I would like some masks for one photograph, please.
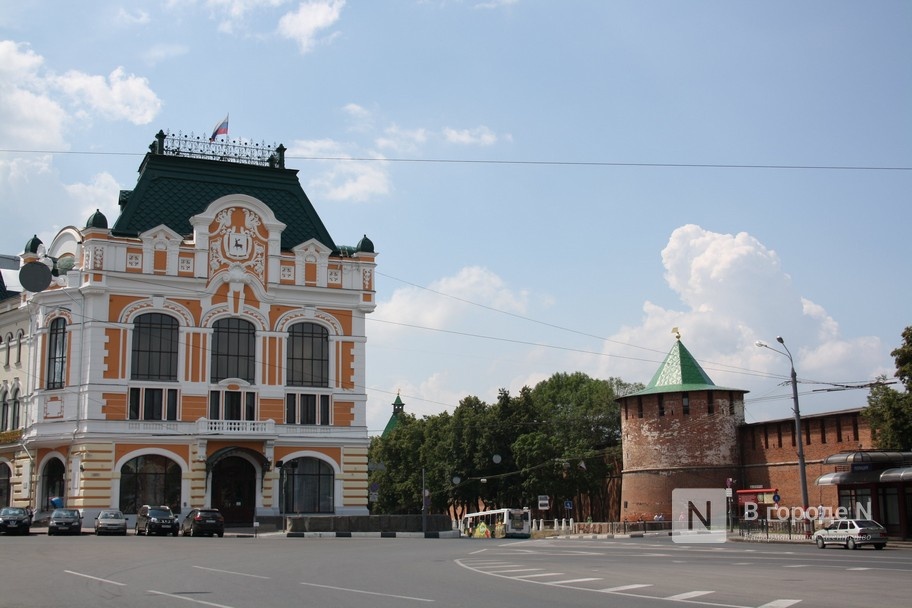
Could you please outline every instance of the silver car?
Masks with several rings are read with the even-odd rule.
[[[826,527],[815,532],[813,536],[818,548],[823,549],[829,544],[836,544],[848,549],[853,549],[865,545],[873,545],[875,549],[883,549],[887,542],[887,531],[883,526],[873,520],[855,519],[837,519]]]
[[[127,522],[125,516],[120,510],[102,510],[95,519],[94,526],[95,535],[110,534],[114,534],[123,536],[127,535]]]

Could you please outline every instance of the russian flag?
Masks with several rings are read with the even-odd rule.
[[[214,141],[218,135],[228,135],[228,123],[229,119],[227,114],[224,119],[218,122],[213,130],[212,134],[210,137],[210,142]]]

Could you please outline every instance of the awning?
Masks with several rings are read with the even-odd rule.
[[[878,483],[881,471],[842,471],[825,474],[817,478],[815,484],[819,486],[828,485],[852,485]]]
[[[893,482],[897,482],[912,481],[912,467],[903,467],[899,468],[893,468],[882,471],[880,475],[880,482],[884,483]]]

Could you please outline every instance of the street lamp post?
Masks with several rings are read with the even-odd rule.
[[[797,376],[792,355],[781,336],[777,336],[776,340],[782,345],[785,350],[784,352],[774,348],[761,341],[754,343],[758,347],[763,347],[783,355],[789,359],[791,368],[790,372],[793,402],[793,407],[795,422],[795,434],[799,472],[799,479],[802,501],[802,507],[806,513],[809,503],[806,476],[805,458],[803,446],[804,440],[802,432],[802,423],[799,406],[797,383]]]

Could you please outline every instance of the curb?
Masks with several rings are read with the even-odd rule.
[[[408,532],[398,532],[394,531],[378,532],[356,532],[337,531],[333,532],[288,532],[285,536],[288,538],[424,538],[428,539],[433,538],[459,538],[460,535],[458,531],[454,531]]]

